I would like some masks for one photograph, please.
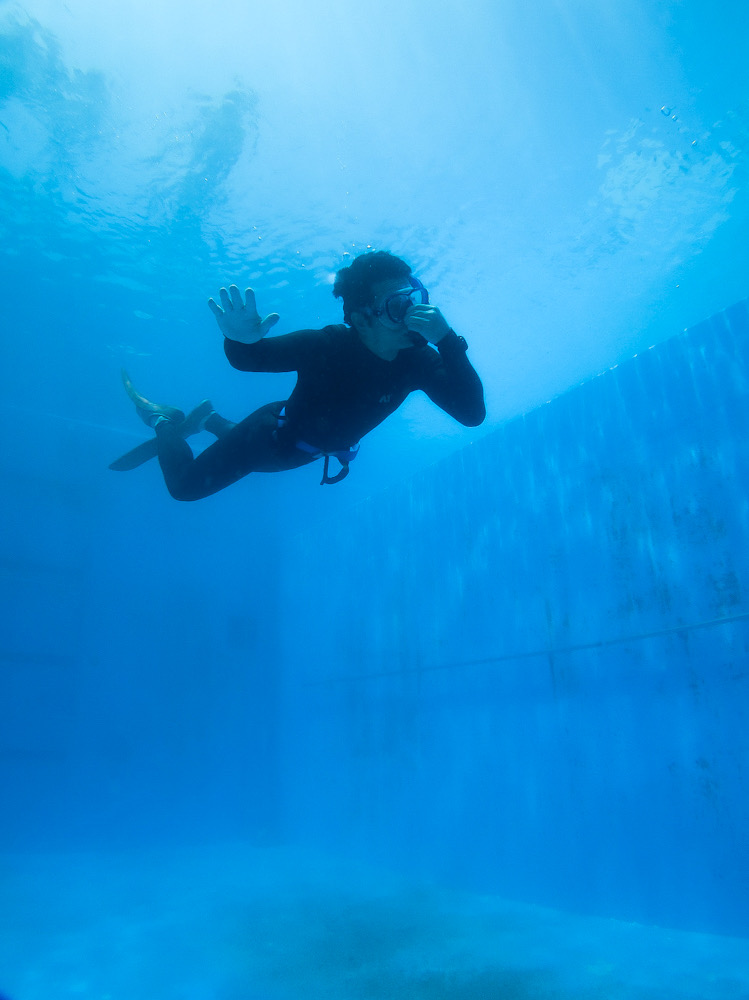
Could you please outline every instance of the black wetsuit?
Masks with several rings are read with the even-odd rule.
[[[413,390],[422,390],[442,409],[466,426],[478,426],[485,417],[482,383],[466,356],[466,342],[452,331],[441,340],[437,350],[425,343],[400,351],[392,362],[381,359],[366,347],[353,329],[341,324],[264,339],[249,345],[225,339],[225,354],[234,368],[255,372],[298,372],[297,384],[288,400],[266,404],[227,432],[196,458],[171,424],[163,423],[158,427],[159,458],[169,492],[178,499],[197,499],[210,495],[254,471],[280,471],[299,467],[325,454],[344,453],[356,446],[361,438],[394,412]]]

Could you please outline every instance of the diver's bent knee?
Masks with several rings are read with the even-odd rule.
[[[183,488],[175,487],[167,487],[169,493],[172,498],[180,502],[193,502],[202,499],[206,495],[205,493]]]

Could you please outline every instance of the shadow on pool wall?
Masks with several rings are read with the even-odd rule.
[[[669,926],[740,935],[749,934],[749,791],[746,778],[749,668],[749,312],[744,301],[520,418],[468,449],[356,509],[348,520],[296,538],[286,556],[281,602],[294,609],[294,627],[285,634],[281,796],[288,836],[456,885],[565,909]]]

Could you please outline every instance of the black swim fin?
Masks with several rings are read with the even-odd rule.
[[[108,466],[110,470],[119,471],[129,471],[143,464],[157,455],[157,441],[155,437],[151,439],[143,442],[115,460]]]
[[[129,471],[134,469],[157,456],[157,439],[154,437],[141,443],[115,460],[109,465],[109,469],[116,471]],[[188,413],[184,421],[175,428],[182,437],[187,437],[198,432],[202,427],[203,422],[214,410],[210,401],[205,400],[194,409]]]

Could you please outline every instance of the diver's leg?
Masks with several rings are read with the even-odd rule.
[[[167,488],[174,499],[189,501],[200,499],[216,493],[254,471],[266,472],[281,471],[296,468],[314,461],[313,457],[295,448],[279,445],[275,434],[283,401],[265,405],[239,423],[230,427],[214,423],[213,427],[205,426],[219,438],[196,458],[180,434],[174,422],[164,419],[156,427],[159,460]]]
[[[203,428],[217,438],[223,437],[232,429],[237,425],[234,422],[230,421],[213,411],[204,423]]]
[[[121,375],[126,392],[135,405],[137,414],[151,429],[168,420],[179,425],[180,435],[184,438],[196,434],[205,429],[218,438],[222,436],[236,425],[220,416],[215,410],[210,400],[205,399],[186,415],[182,411],[174,407],[154,403],[137,391],[131,381],[127,372],[123,368]]]
[[[210,400],[206,399],[201,402],[194,410],[187,414],[179,428],[181,436],[185,438],[198,433],[202,430],[206,430],[218,438],[222,436],[235,426],[233,422],[226,419],[216,412]],[[148,422],[153,426],[154,422],[152,417]]]

